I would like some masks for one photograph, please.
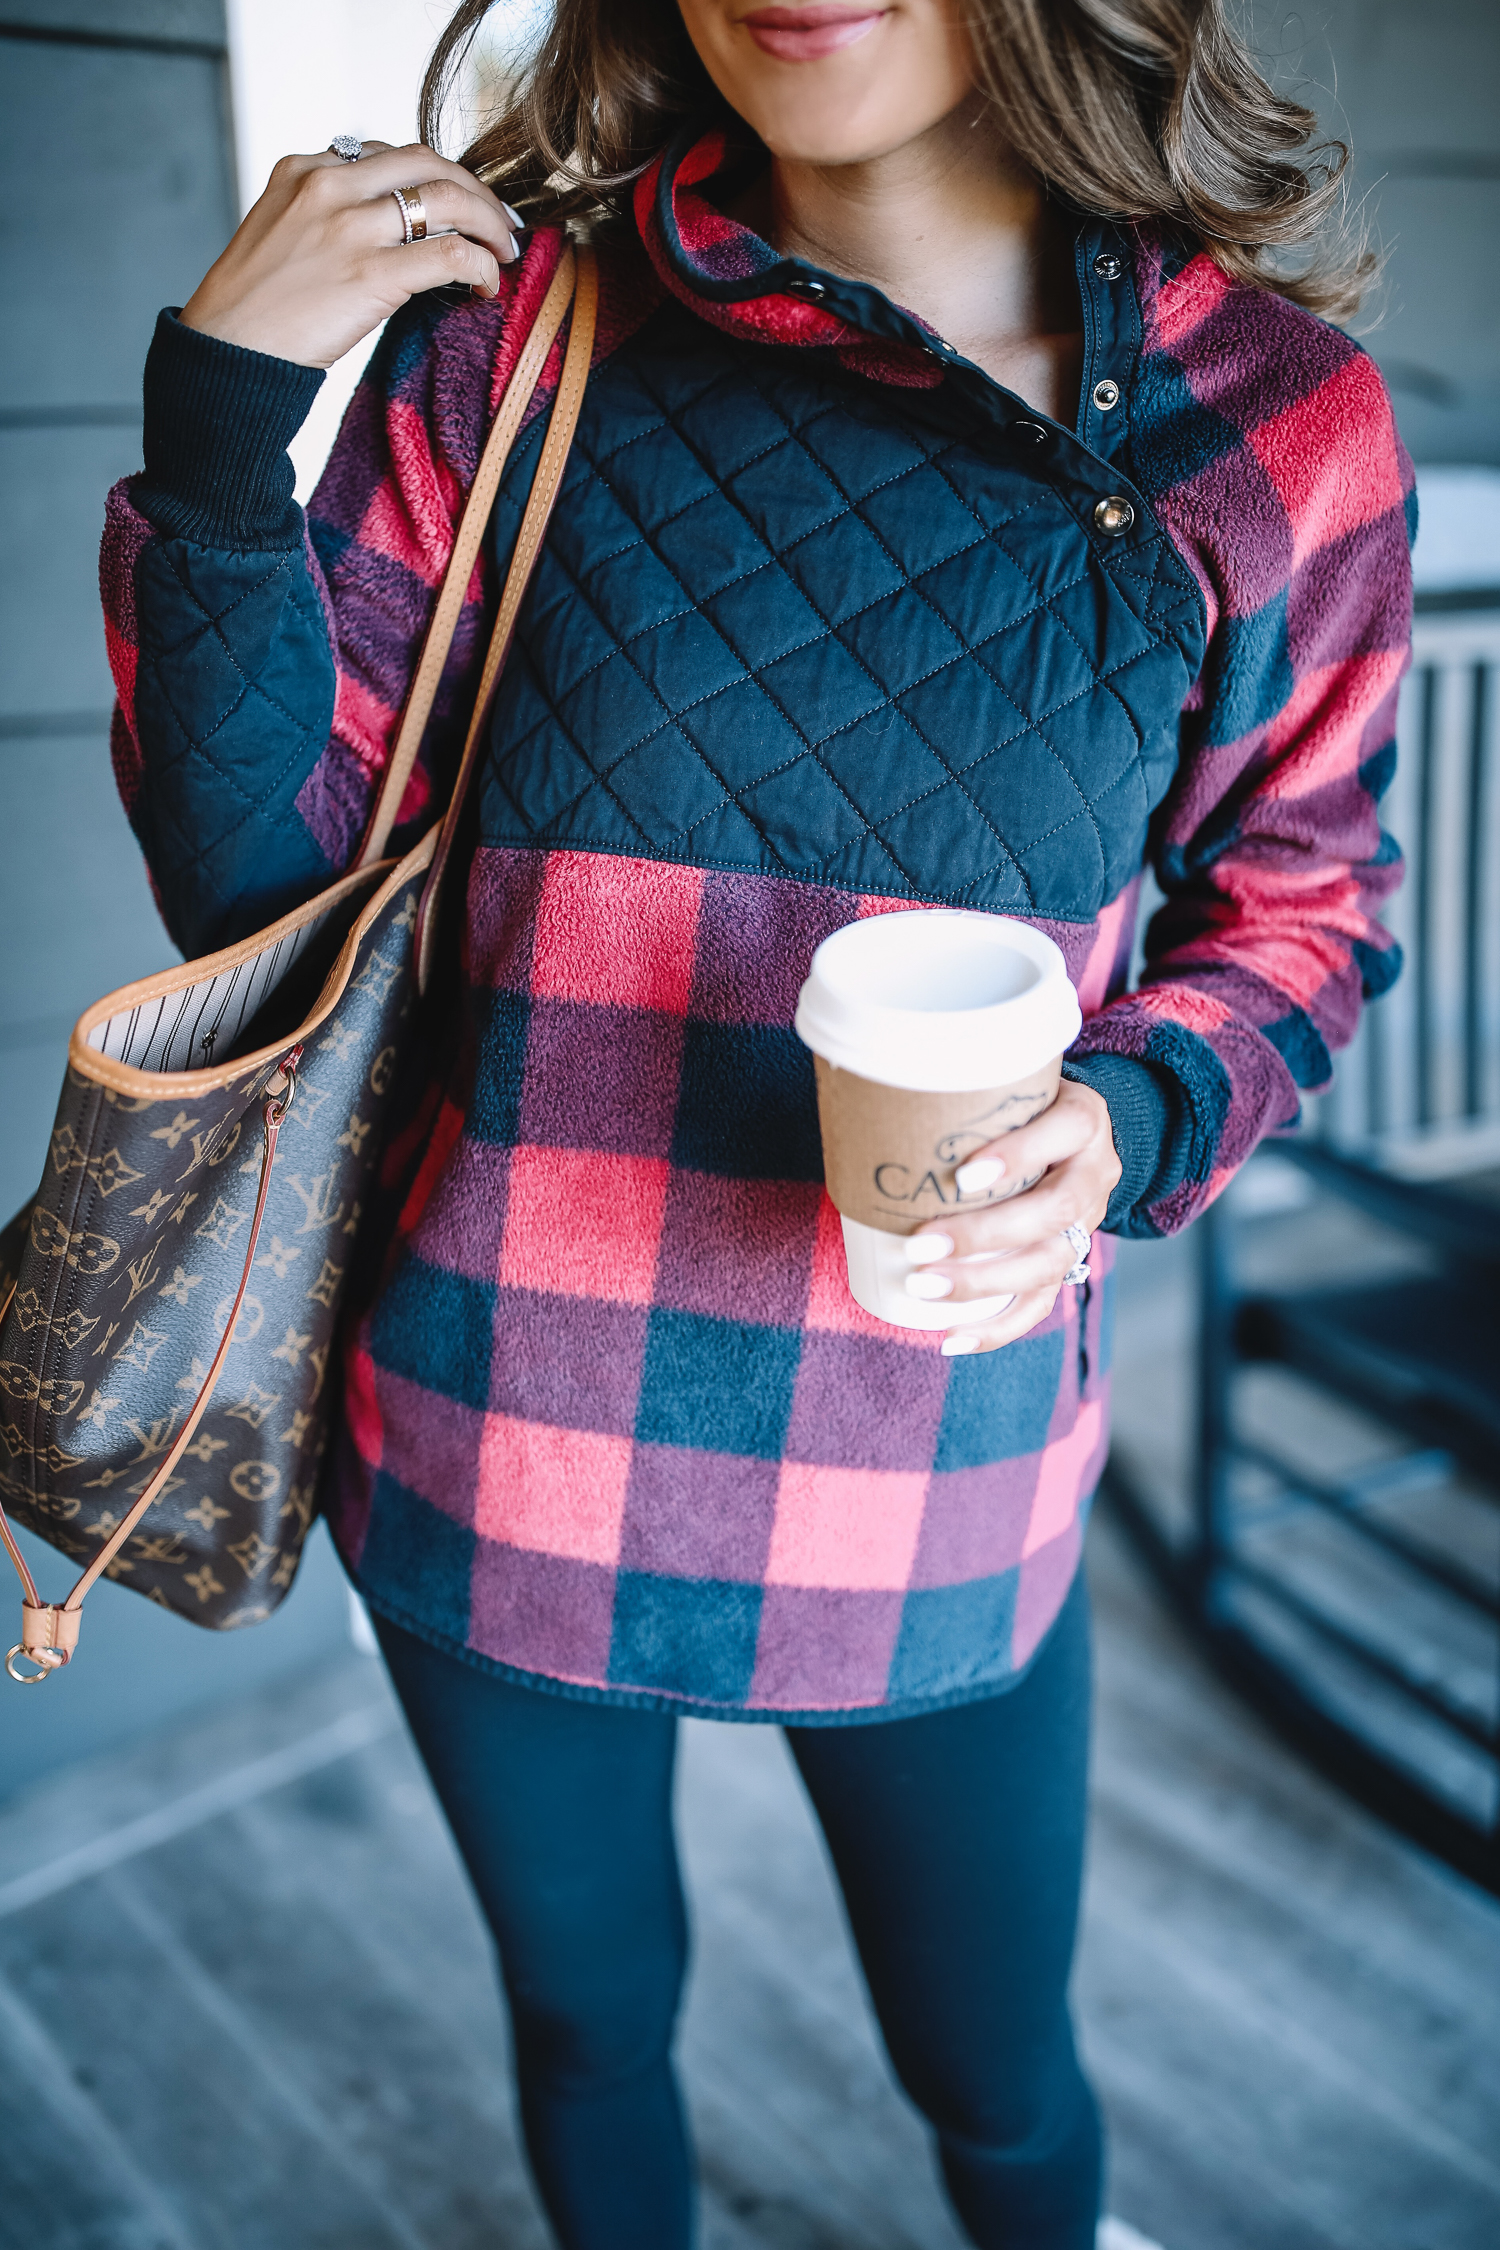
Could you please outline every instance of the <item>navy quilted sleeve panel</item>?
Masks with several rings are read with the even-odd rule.
[[[149,358],[145,386],[144,474],[117,488],[109,500],[101,568],[110,654],[120,700],[115,729],[116,770],[173,939],[191,957],[249,934],[318,889],[334,871],[296,803],[329,740],[335,697],[335,666],[325,605],[292,487],[287,449],[321,380],[319,372],[225,345],[162,313]]]
[[[142,631],[133,701],[138,738],[149,750],[132,820],[159,889],[172,936],[190,954],[209,950],[263,926],[329,881],[333,868],[300,815],[296,799],[324,751],[335,706],[335,668],[323,609],[304,550],[242,553],[159,537],[141,551],[134,578]]]

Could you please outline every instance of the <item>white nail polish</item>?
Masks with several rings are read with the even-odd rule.
[[[906,1238],[904,1245],[905,1254],[909,1263],[915,1266],[925,1265],[952,1254],[954,1247],[952,1240],[945,1233],[925,1232]]]
[[[924,1271],[916,1271],[907,1275],[905,1283],[906,1293],[913,1297],[933,1302],[951,1295],[954,1284],[949,1277]]]
[[[512,229],[517,233],[524,231],[525,223],[509,204],[502,201],[502,208]]]
[[[520,246],[518,238],[514,234],[511,238],[510,248],[511,250],[511,262],[515,262],[520,257]]]
[[[965,1356],[980,1350],[980,1338],[969,1333],[958,1331],[944,1337],[940,1347],[941,1356]]]
[[[958,1167],[955,1173],[955,1184],[961,1194],[982,1193],[993,1187],[1003,1175],[1006,1168],[1002,1160],[993,1157],[973,1160]]]

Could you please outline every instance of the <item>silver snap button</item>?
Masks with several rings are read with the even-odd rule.
[[[1093,404],[1102,412],[1109,412],[1118,402],[1121,394],[1118,384],[1111,379],[1103,379],[1095,385],[1092,394]]]
[[[1027,420],[1019,420],[1011,425],[1012,434],[1018,441],[1033,446],[1044,443],[1048,434],[1044,426],[1036,422]]]
[[[785,285],[790,292],[813,298],[821,298],[826,295],[826,286],[820,282],[808,278],[794,277]]]
[[[1129,530],[1135,519],[1135,511],[1129,500],[1122,495],[1112,494],[1098,501],[1093,510],[1093,521],[1098,531],[1109,537],[1120,536]]]
[[[1093,271],[1100,278],[1111,282],[1119,279],[1123,271],[1123,263],[1119,256],[1110,252],[1101,252],[1093,262]]]

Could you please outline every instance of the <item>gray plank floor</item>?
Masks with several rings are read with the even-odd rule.
[[[72,1770],[0,1808],[0,2245],[58,2250],[546,2250],[511,2117],[503,2024],[480,1924],[375,1660],[337,1652],[319,1669],[110,1761]],[[1106,1521],[1090,1535],[1101,1672],[1091,1873],[1077,1990],[1085,2046],[1111,2121],[1113,2209],[1168,2250],[1491,2250],[1500,2237],[1500,1909],[1346,1804],[1277,1744],[1199,1664]],[[933,2182],[922,2129],[888,2081],[812,1823],[778,1734],[765,1728],[693,1725],[686,1729],[680,1819],[695,1913],[695,1967],[681,2050],[705,2179],[705,2250],[957,2250],[960,2239]],[[1139,1350],[1154,1353],[1172,1314],[1142,1302]],[[1144,1290],[1178,1289],[1172,1252],[1162,1252]]]

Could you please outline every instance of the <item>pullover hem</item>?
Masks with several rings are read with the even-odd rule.
[[[720,1703],[653,1691],[599,1686],[520,1668],[493,1658],[436,1628],[370,1588],[341,1554],[339,1560],[352,1587],[373,1614],[472,1668],[510,1684],[566,1700],[661,1713],[707,1721],[803,1728],[831,1728],[896,1722],[1007,1695],[1025,1681],[1057,1633],[1060,1609],[1024,1661],[999,1679],[977,1682],[935,1696],[909,1697],[881,1704],[802,1710]],[[1085,1524],[1092,1508],[1092,1496],[1080,1503],[1079,1518]],[[1071,1589],[1082,1560],[1067,1581]]]

